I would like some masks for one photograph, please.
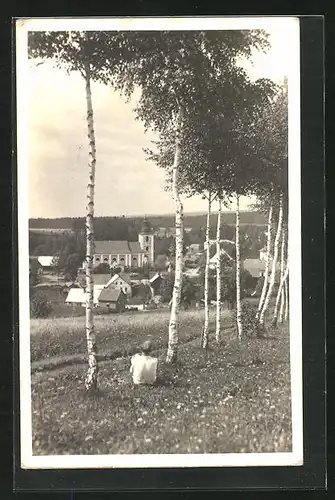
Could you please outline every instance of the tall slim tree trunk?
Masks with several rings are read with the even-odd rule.
[[[285,229],[283,226],[282,230],[282,234],[281,253],[281,258],[280,277],[280,281],[282,280],[284,275],[285,257],[285,248],[286,242],[285,233]],[[283,285],[281,292],[280,298],[279,315],[278,319],[279,323],[283,322],[284,309],[285,305],[285,286]],[[278,292],[279,294],[279,289]]]
[[[285,306],[284,315],[284,319],[285,323],[288,319],[289,313],[289,290],[288,281],[289,277],[288,276],[284,283],[285,299]]]
[[[206,228],[206,253],[205,276],[204,290],[205,314],[205,320],[203,333],[202,338],[202,347],[206,349],[208,345],[209,323],[209,275],[210,253],[210,246],[209,242],[210,240],[209,236],[210,230],[211,200],[211,194],[209,191],[208,196],[208,206]]]
[[[281,279],[279,287],[278,292],[276,299],[276,301],[273,318],[272,321],[272,326],[276,328],[278,315],[279,307],[279,303],[281,295],[282,289],[283,291],[284,284],[288,274],[288,264],[287,264],[284,275],[283,276]]]
[[[238,334],[238,339],[241,341],[243,333],[242,322],[241,300],[240,277],[240,252],[239,229],[240,223],[239,200],[239,194],[236,197],[237,206],[236,204],[236,318]]]
[[[289,313],[289,273],[284,284],[285,302],[284,315],[284,319],[285,323],[288,319]],[[288,239],[289,239],[287,236],[286,253],[286,260],[289,261],[289,252]]]
[[[88,368],[85,381],[85,386],[87,391],[93,391],[97,389],[98,371],[96,337],[94,327],[93,279],[92,274],[94,247],[94,234],[93,229],[94,207],[95,174],[96,164],[96,148],[91,88],[90,65],[87,62],[85,75],[86,85],[87,119],[89,146],[89,154],[90,158],[89,165],[89,181],[87,187],[87,201],[86,224],[86,334],[88,357]]]
[[[220,342],[221,318],[221,246],[220,242],[221,224],[222,200],[219,197],[218,204],[217,231],[216,238],[216,251],[217,255],[216,276],[217,293],[216,300],[216,331],[215,336],[216,342]]]
[[[272,294],[275,281],[277,261],[278,257],[280,236],[281,234],[283,215],[283,197],[281,193],[279,205],[279,210],[277,230],[274,245],[274,249],[271,273],[268,290],[266,296],[259,318],[259,322],[262,327],[264,324],[265,314],[268,308]]]
[[[262,309],[266,295],[268,287],[269,277],[269,270],[271,251],[272,221],[273,211],[273,207],[271,203],[269,211],[267,229],[267,239],[266,258],[263,285],[261,295],[258,306],[258,309],[256,315],[257,320]]]
[[[179,105],[177,124],[174,161],[173,168],[173,196],[175,203],[175,208],[176,212],[175,217],[176,239],[175,242],[176,247],[175,256],[175,278],[172,298],[172,302],[170,316],[168,345],[166,361],[167,363],[171,363],[175,362],[177,358],[178,342],[178,320],[180,308],[182,282],[183,252],[183,206],[180,199],[178,182],[179,178],[180,147],[181,145],[181,133],[183,118],[183,110],[181,105]]]

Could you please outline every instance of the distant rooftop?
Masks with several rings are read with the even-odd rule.
[[[144,253],[140,246],[139,242],[118,241],[114,241],[108,240],[110,241],[95,241],[95,254],[119,254],[140,253]]]

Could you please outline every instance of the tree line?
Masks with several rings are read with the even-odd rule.
[[[95,390],[98,382],[97,345],[93,313],[93,299],[94,201],[97,158],[91,85],[94,80],[111,86],[128,100],[138,88],[140,94],[135,111],[135,117],[143,122],[145,129],[152,129],[158,138],[152,149],[146,151],[147,158],[165,170],[167,183],[175,204],[175,270],[166,361],[170,363],[176,362],[178,350],[178,325],[183,281],[184,237],[184,198],[199,193],[209,203],[206,224],[206,260],[204,276],[205,314],[201,343],[207,349],[209,341],[209,258],[210,220],[214,205],[218,211],[216,240],[217,254],[221,253],[221,221],[223,208],[234,199],[236,205],[235,236],[236,321],[239,342],[243,340],[243,313],[241,299],[240,196],[256,195],[262,208],[268,212],[267,266],[261,299],[255,317],[259,328],[264,327],[266,314],[273,293],[277,261],[281,262],[281,279],[277,296],[273,323],[283,310],[284,318],[288,304],[287,205],[287,85],[279,87],[267,79],[250,80],[247,73],[237,62],[242,57],[249,59],[254,49],[266,51],[269,46],[267,34],[261,30],[230,31],[142,32],[37,32],[29,34],[29,56],[36,59],[52,58],[58,68],[81,73],[85,87],[89,150],[86,219],[86,333],[88,353],[88,369],[85,382],[87,391]],[[216,268],[217,292],[217,306],[215,341],[220,342],[221,328],[220,324],[222,259],[218,258]]]

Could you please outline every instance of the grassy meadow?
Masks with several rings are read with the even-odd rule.
[[[223,313],[222,340],[218,347],[211,341],[212,347],[205,351],[200,347],[200,337],[203,324],[203,311],[185,311],[180,314],[180,345],[178,363],[174,366],[165,365],[165,360],[169,311],[156,311],[146,313],[102,316],[95,318],[100,359],[99,372],[99,392],[94,396],[88,396],[83,389],[86,368],[84,318],[64,318],[31,320],[32,398],[33,450],[34,455],[59,454],[122,454],[145,453],[210,453],[291,451],[291,428],[289,338],[287,327],[280,326],[263,339],[249,338],[238,344],[233,318],[229,312]],[[138,345],[147,338],[151,338],[156,354],[159,358],[158,378],[156,386],[133,387],[129,373],[130,355],[137,351]],[[214,331],[214,311],[211,311],[211,330]]]

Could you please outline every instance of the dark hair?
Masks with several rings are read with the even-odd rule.
[[[146,354],[148,354],[151,350],[152,348],[151,343],[150,341],[146,341],[142,344],[141,348],[142,352]]]

